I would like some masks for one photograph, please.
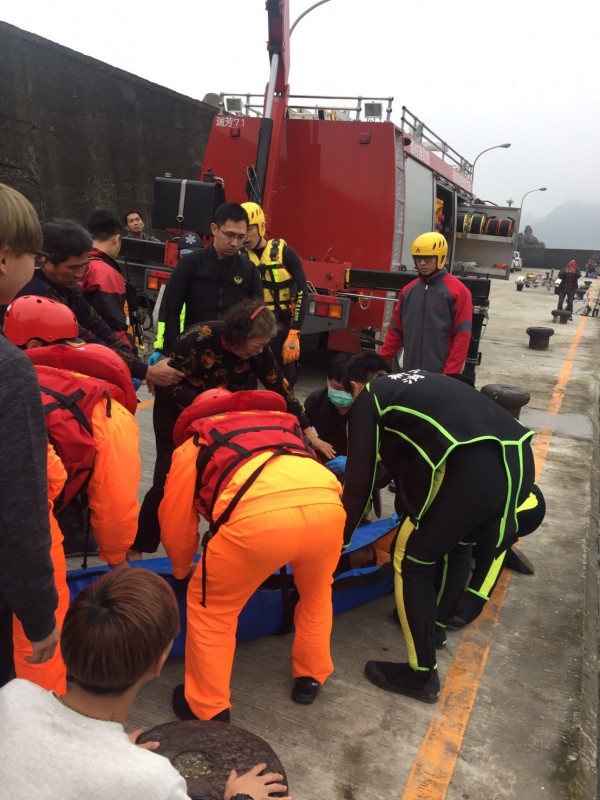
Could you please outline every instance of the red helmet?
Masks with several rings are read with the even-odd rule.
[[[37,296],[27,295],[15,299],[7,308],[4,319],[4,335],[14,344],[22,346],[32,339],[39,339],[47,343],[55,342],[59,340],[76,338],[80,330],[74,313],[68,306],[49,298]]]

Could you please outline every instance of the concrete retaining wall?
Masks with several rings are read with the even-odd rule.
[[[43,219],[58,216],[72,217],[84,222],[95,207],[107,207],[121,214],[133,207],[143,212],[149,228],[152,199],[152,183],[155,176],[170,172],[174,177],[199,178],[203,155],[215,110],[212,106],[179,94],[7,24],[0,21],[0,126],[2,141],[0,156],[0,180],[19,190],[32,201]]]

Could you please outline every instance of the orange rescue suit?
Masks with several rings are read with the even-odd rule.
[[[176,435],[182,443],[174,453],[159,514],[162,542],[172,563],[174,577],[183,578],[189,574],[198,545],[199,512],[212,524],[218,522],[241,487],[260,465],[264,466],[204,551],[206,585],[203,593],[201,568],[195,571],[188,587],[185,674],[185,696],[195,716],[207,720],[231,706],[230,687],[238,615],[249,598],[274,571],[290,562],[300,599],[294,613],[295,634],[292,650],[292,677],[312,677],[322,684],[334,669],[329,649],[332,624],[331,587],[341,548],[345,514],[340,501],[341,487],[335,476],[312,457],[299,454],[305,447],[300,436],[294,434],[298,421],[286,412],[282,399],[272,392],[251,391],[235,393],[219,400],[221,415],[212,401],[202,395],[185,411],[186,430],[179,426]],[[215,439],[236,429],[259,429],[262,453],[245,455],[236,463],[235,454],[222,458],[227,445],[214,446]],[[282,445],[281,428],[286,428],[285,441],[297,445],[298,455],[288,450],[272,458]],[[247,434],[234,440],[239,453],[249,442]],[[197,467],[199,453],[201,473]]]

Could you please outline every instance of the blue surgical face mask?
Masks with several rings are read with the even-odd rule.
[[[328,397],[332,403],[337,407],[344,408],[350,406],[353,402],[353,398],[351,394],[345,391],[332,388],[328,388]]]

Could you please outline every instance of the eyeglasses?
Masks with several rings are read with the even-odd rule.
[[[243,242],[247,235],[247,233],[240,234],[230,231],[226,231],[217,226],[218,230],[230,241],[236,241]]]
[[[41,269],[46,263],[49,257],[47,253],[42,251],[37,252],[27,251],[34,255],[34,269]]]

